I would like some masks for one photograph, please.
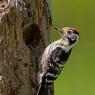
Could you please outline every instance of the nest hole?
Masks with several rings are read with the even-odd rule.
[[[23,37],[24,41],[27,46],[31,46],[35,47],[39,44],[41,37],[41,32],[38,26],[36,25],[38,24],[33,24],[31,25],[30,25],[24,29],[23,33]]]

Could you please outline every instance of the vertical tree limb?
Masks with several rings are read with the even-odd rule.
[[[46,46],[48,45],[49,41],[49,32],[51,24],[51,18],[50,5],[49,0],[1,0],[0,3],[0,95],[36,95],[38,87],[37,74],[39,70],[39,64],[41,56]],[[53,95],[53,88],[52,88],[48,90],[48,95]]]

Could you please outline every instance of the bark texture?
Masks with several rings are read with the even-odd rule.
[[[46,46],[48,45],[49,41],[49,32],[51,24],[51,18],[50,5],[50,1],[48,0],[0,0],[0,95],[36,95],[38,87],[37,76],[37,74],[39,70],[39,64],[41,56]],[[53,95],[53,88],[52,88],[48,90],[48,95]]]

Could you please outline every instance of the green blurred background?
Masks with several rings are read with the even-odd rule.
[[[51,0],[52,9],[53,25],[58,27],[63,26],[71,26],[77,28],[77,29],[80,33],[80,40],[79,42],[73,50],[71,55],[66,65],[65,66],[64,70],[61,74],[59,78],[55,81],[55,95],[95,95],[95,0]],[[51,41],[57,40],[59,37],[58,33],[54,30],[52,28],[51,37]]]

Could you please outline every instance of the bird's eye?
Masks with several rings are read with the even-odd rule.
[[[72,32],[70,31],[68,31],[68,34],[72,34]]]

